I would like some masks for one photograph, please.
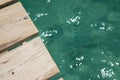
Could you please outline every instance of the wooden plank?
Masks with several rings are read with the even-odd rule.
[[[38,31],[35,27],[33,23],[28,15],[24,9],[20,2],[18,2],[14,4],[4,8],[0,10],[0,51],[6,48],[15,44],[16,43],[20,42],[22,40],[32,36],[38,33]]]
[[[17,48],[11,51],[3,53],[5,54],[3,55],[1,55],[0,58],[0,80],[45,80],[58,73],[59,71],[59,70],[53,60],[49,54],[49,53],[42,42],[40,38],[39,37],[34,39],[33,40],[28,42]]]

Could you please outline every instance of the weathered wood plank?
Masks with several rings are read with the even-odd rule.
[[[5,54],[3,55],[1,55],[0,58],[0,80],[45,80],[59,72],[59,70],[49,54],[49,53],[42,42],[40,38],[39,37],[34,39],[33,40],[28,42],[17,48],[11,51],[3,53]]]
[[[38,31],[35,27],[33,23],[28,15],[24,9],[20,2],[18,2],[14,4],[4,8],[0,10],[0,51],[10,46],[16,44],[14,43],[18,43],[18,42],[34,35],[38,33]]]

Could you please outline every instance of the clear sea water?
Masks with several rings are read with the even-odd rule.
[[[21,0],[24,6],[34,23],[37,27],[40,33],[39,35],[42,39],[50,53],[53,58],[58,66],[61,72],[57,75],[54,77],[50,79],[53,80],[57,80],[61,77],[62,77],[66,80],[120,80],[120,0]]]

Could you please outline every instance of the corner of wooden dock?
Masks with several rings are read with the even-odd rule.
[[[0,80],[46,80],[60,72],[57,66],[46,48],[42,41],[40,37],[36,37],[31,40],[28,41],[26,40],[38,34],[38,30],[37,29],[31,20],[21,3],[16,0],[0,0]],[[13,47],[11,46],[16,46],[16,44],[22,44],[17,47],[11,50],[7,49]],[[10,5],[5,5],[8,4]]]

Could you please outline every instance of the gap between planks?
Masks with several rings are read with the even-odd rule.
[[[8,6],[17,2],[19,1],[17,0],[0,0],[0,9],[1,9]]]
[[[4,8],[0,10],[0,51],[1,51],[13,45],[18,43],[19,42],[24,40],[37,34],[38,34],[38,30],[37,29],[33,23],[25,10],[20,2],[18,2],[14,4]]]

